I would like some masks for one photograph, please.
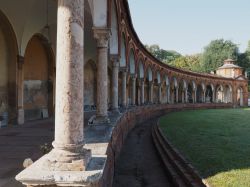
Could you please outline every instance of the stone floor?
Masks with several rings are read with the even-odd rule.
[[[154,147],[152,139],[151,132],[153,121],[150,121],[137,125],[128,135],[124,144],[116,165],[115,166],[115,174],[114,178],[113,187],[168,187],[172,186],[168,179],[167,175],[160,158],[156,151],[155,147]]]
[[[23,170],[23,166],[22,165],[25,158],[30,158],[34,161],[41,157],[42,153],[40,149],[40,145],[47,143],[52,142],[54,134],[54,130],[53,120],[49,119],[50,120],[46,120],[29,122],[21,126],[14,126],[0,129],[0,187],[19,187],[23,186],[14,179],[16,174]]]

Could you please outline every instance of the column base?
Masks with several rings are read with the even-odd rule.
[[[78,149],[77,151],[73,150],[62,150],[54,148],[48,155],[47,159],[44,163],[43,166],[44,168],[42,169],[48,169],[51,171],[85,171],[89,162],[91,158],[91,151],[87,149],[83,148],[83,145],[81,149],[77,148]]]
[[[114,108],[116,109],[112,109],[111,113],[113,113],[111,114],[117,116],[121,114],[118,108]]]
[[[100,125],[109,124],[110,122],[110,120],[108,116],[94,116],[93,119],[92,123],[89,125]]]
[[[25,122],[24,117],[24,109],[18,109],[18,113],[17,120],[18,125],[20,125],[24,124],[24,120]]]

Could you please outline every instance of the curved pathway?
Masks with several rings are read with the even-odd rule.
[[[151,134],[153,122],[152,120],[141,124],[137,125],[128,135],[118,159],[115,166],[115,174],[114,178],[113,187],[165,187],[172,186],[168,178],[162,162],[160,158],[157,153],[153,143]]]

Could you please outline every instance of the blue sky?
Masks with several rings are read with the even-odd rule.
[[[244,52],[247,46],[248,40],[250,40],[250,0],[128,0],[129,2],[133,23],[136,31],[141,41],[145,44],[159,44],[161,48],[169,50],[175,50],[184,55],[187,54],[193,54],[202,52],[204,47],[212,40],[223,38],[227,40],[231,40],[235,43],[239,45],[240,51]]]

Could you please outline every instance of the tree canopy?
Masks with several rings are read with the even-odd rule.
[[[209,45],[204,48],[204,51],[201,60],[201,66],[203,67],[203,71],[208,72],[214,71],[215,70],[219,67],[223,65],[224,60],[228,59],[228,58],[232,59],[237,60],[239,56],[239,51],[238,46],[231,41],[230,40],[218,39],[219,40],[215,40],[211,41]]]
[[[153,45],[145,45],[146,49],[159,60],[165,63],[168,63],[176,59],[177,58],[181,57],[181,54],[175,51],[171,50],[165,50],[160,48],[159,45],[155,44]]]

